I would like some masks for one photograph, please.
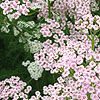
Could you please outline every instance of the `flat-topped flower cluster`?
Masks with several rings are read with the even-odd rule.
[[[27,14],[31,11],[28,9],[33,9],[33,10],[37,8],[41,8],[41,7],[40,3],[34,2],[29,1],[31,0],[21,0],[23,1],[17,0],[3,0],[5,1],[1,3],[0,6],[3,10],[3,14],[6,15],[7,15],[11,14],[12,18],[17,19],[22,15],[29,15]]]
[[[27,100],[28,96],[28,94],[32,89],[32,87],[31,86],[27,86],[27,83],[20,80],[20,78],[15,76],[10,77],[12,78],[6,79],[5,80],[0,82],[0,99],[5,100],[11,99],[14,100],[22,99],[25,100],[23,99]]]
[[[100,26],[100,16],[96,15],[93,17],[92,14],[88,14],[81,17],[83,18],[77,21],[76,21],[75,25],[76,23],[76,29],[81,30],[85,33],[88,33],[88,28],[90,30],[94,29],[92,30],[99,30]]]

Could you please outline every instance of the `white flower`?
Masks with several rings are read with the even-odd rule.
[[[8,14],[7,16],[10,22],[11,21],[12,21],[13,18],[11,14]]]
[[[27,69],[30,74],[31,78],[37,80],[42,76],[43,71],[43,67],[38,66],[36,62],[30,62],[28,59],[26,62],[22,62],[22,65],[26,67],[27,65]]]
[[[41,42],[37,40],[31,41],[29,40],[28,42],[31,54],[32,53],[36,53],[40,51],[42,47],[42,43]]]
[[[19,32],[14,26],[13,28],[14,32],[14,36],[16,36],[20,33]]]

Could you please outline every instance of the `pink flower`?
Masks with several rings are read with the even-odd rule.
[[[92,55],[90,54],[86,54],[86,60],[91,60],[92,59]]]
[[[93,27],[90,23],[87,27],[88,29],[92,29]]]
[[[92,100],[99,100],[99,97],[95,94],[91,94],[90,97]]]
[[[99,28],[98,25],[94,24],[96,25],[93,25],[93,29],[96,30],[100,29]]]
[[[95,67],[96,65],[97,64],[93,61],[92,60],[89,64],[91,68]]]
[[[81,28],[86,28],[86,27],[85,23],[81,23],[81,27],[80,25]]]
[[[90,86],[88,89],[88,92],[91,93],[95,92],[93,87]]]
[[[19,97],[16,93],[14,96],[14,100],[18,100]]]
[[[84,82],[85,80],[86,79],[82,76],[81,75],[78,79],[79,82]]]
[[[81,74],[76,72],[74,75],[75,79],[78,79],[80,75]]]
[[[91,70],[90,71],[90,76],[95,76],[96,75],[95,71]]]
[[[83,63],[83,58],[78,56],[77,59],[77,64],[79,64],[79,65]]]
[[[65,77],[69,75],[71,73],[67,70],[62,73],[62,77]]]
[[[83,32],[83,33],[87,34],[85,33],[88,33],[88,29],[84,29]]]
[[[16,12],[12,14],[12,16],[14,19],[18,19],[20,15],[20,13]]]
[[[31,9],[31,5],[32,5],[30,1],[26,2],[26,7],[30,7]]]
[[[29,10],[26,8],[27,9],[23,9],[22,12],[23,15],[28,15]]]
[[[100,54],[96,54],[95,53],[94,58],[96,61],[100,61]]]
[[[59,83],[65,82],[64,81],[64,80],[61,76],[57,79]]]
[[[97,76],[93,76],[95,77],[92,77],[91,81],[95,83],[98,83],[99,81],[98,77]]]
[[[76,63],[71,63],[70,66],[72,69],[76,68],[77,67]]]

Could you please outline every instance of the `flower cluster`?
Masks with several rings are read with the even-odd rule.
[[[73,16],[75,19],[79,19],[80,17],[84,15],[92,13],[90,11],[90,1],[92,0],[68,0],[68,2],[69,10],[68,8],[69,15],[72,19]]]
[[[0,6],[3,9],[3,13],[5,15],[9,14],[9,13],[12,13],[12,16],[14,19],[18,19],[21,16],[21,14],[26,15],[29,13],[29,10],[28,10],[29,7],[31,7],[31,2],[29,0],[23,0],[23,2],[24,2],[22,5],[21,2],[19,0],[13,0],[13,1],[6,0],[0,4]],[[24,3],[26,3],[24,4]]]
[[[19,77],[14,76],[10,77],[12,78],[6,79],[5,80],[0,82],[0,99],[5,100],[11,99],[14,100],[22,99],[25,100],[23,99],[27,100],[28,98],[28,94],[32,89],[32,87],[31,86],[27,86],[27,84],[25,82],[21,81]]]
[[[92,14],[89,14],[82,16],[82,19],[80,19],[74,23],[77,25],[75,26],[77,30],[81,30],[85,33],[88,33],[88,30],[92,30],[93,29],[95,31],[99,29],[100,27],[100,16],[96,15],[93,17]]]
[[[16,25],[14,24],[16,26],[13,26],[13,32],[14,36],[18,37],[16,36],[18,36],[19,40],[20,43],[24,43],[24,47],[26,51],[30,51],[30,53],[35,53],[39,52],[42,47],[42,43],[40,41],[36,40],[32,41],[31,39],[37,38],[38,40],[40,38],[41,34],[39,30],[40,26],[41,25],[35,26],[38,28],[34,30],[35,24],[35,22],[33,21],[26,21],[28,22],[22,21],[18,21]],[[10,28],[9,30],[9,26],[11,26],[11,23],[9,23],[6,21],[6,17],[3,24],[2,23],[3,26],[1,28],[1,32],[9,33],[11,30]],[[26,30],[29,29],[31,30]]]
[[[57,43],[52,43],[52,41],[50,40],[45,41],[43,44],[43,49],[39,51],[41,52],[39,54],[35,54],[34,56],[36,61],[37,61],[39,65],[44,67],[46,70],[50,70],[52,74],[53,72],[58,73],[61,69],[65,67],[66,68],[67,67],[68,71],[69,69],[69,67],[68,68],[67,65],[69,66],[69,64],[72,63],[77,62],[78,64],[82,64],[83,62],[83,60],[86,55],[87,53],[88,55],[88,51],[91,51],[91,47],[92,47],[91,41],[87,40],[87,36],[86,38],[84,35],[80,38],[84,38],[83,39],[82,43],[81,41],[71,40],[67,37],[69,36],[63,36],[63,37],[59,39],[56,34],[55,36],[54,34],[55,40],[53,40]],[[97,45],[98,41],[94,43],[96,44],[94,45]],[[65,40],[68,43],[64,43]],[[66,69],[65,70],[64,74],[65,73],[66,75],[65,71],[66,73]],[[80,62],[79,60],[80,58]]]
[[[50,19],[46,19],[46,22],[47,20],[48,24],[43,24],[41,25],[42,27],[40,31],[42,33],[43,37],[50,37],[54,34],[52,33],[57,33],[58,32],[62,34],[63,34],[61,30],[60,30],[56,28],[60,28],[59,22],[58,24],[56,21]]]
[[[73,36],[77,35],[77,36],[85,34],[83,32],[79,31],[77,31],[74,24],[73,25],[71,21],[69,21],[68,20],[67,25],[69,29],[70,35]]]
[[[87,38],[85,35],[81,35],[82,37],[78,39],[82,39],[82,41],[83,42],[74,40],[66,39],[67,43],[67,44],[64,45],[64,37],[63,40],[59,39],[58,39],[60,46],[60,48],[57,43],[52,43],[50,40],[47,40],[47,41],[43,43],[44,49],[43,48],[40,52],[40,54],[35,54],[35,60],[37,60],[39,65],[43,66],[45,69],[46,70],[50,70],[51,73],[56,73],[60,72],[61,74],[61,75],[58,79],[58,83],[55,83],[53,87],[53,85],[49,85],[48,87],[44,86],[43,91],[45,96],[41,97],[42,100],[65,100],[69,98],[70,99],[86,100],[90,97],[86,96],[89,94],[91,99],[94,100],[99,100],[99,92],[98,92],[100,81],[99,64],[100,66],[100,50],[98,50],[92,51],[91,46],[91,41],[87,40]],[[57,42],[57,40],[55,41]]]
[[[99,9],[99,6],[97,2],[95,0],[91,0],[91,2],[90,7],[93,12],[96,11],[100,10]]]
[[[100,98],[99,94],[100,96],[99,88],[100,90],[100,79],[97,75],[96,77],[96,72],[98,71],[94,70],[91,70],[90,65],[93,69],[93,65],[95,69],[96,67],[96,63],[93,61],[92,60],[89,64],[89,68],[88,66],[79,68],[79,70],[78,70],[79,72],[76,72],[73,77],[66,78],[60,77],[58,78],[58,82],[53,85],[45,86],[43,88],[43,92],[45,96],[42,97],[40,96],[42,100],[67,100],[65,99],[72,100],[76,100],[74,99],[81,100],[85,100],[89,99],[94,100],[99,100]],[[100,62],[97,66],[99,67]],[[40,95],[40,93],[38,94]],[[88,68],[90,69],[87,69]]]
[[[25,42],[34,38],[35,38],[39,39],[41,35],[39,31],[40,25],[37,25],[37,27],[34,21],[26,21],[28,22],[22,21],[18,21],[16,25],[17,26],[12,28],[14,28],[14,36],[17,36],[19,33],[20,35],[19,39],[20,37],[19,42],[25,43]],[[38,28],[34,30],[35,27]],[[31,30],[28,30],[29,29]]]
[[[18,29],[19,27],[21,31],[22,29],[20,28],[24,28],[23,27],[32,29],[35,25],[35,22],[33,21],[23,22],[25,21],[18,21],[17,23]]]
[[[43,2],[39,3],[38,2],[37,0],[35,1],[37,2],[30,2],[30,0],[22,0],[22,4],[19,0],[10,0],[12,1],[8,0],[6,0],[0,4],[0,6],[3,10],[3,14],[5,15],[9,15],[10,13],[10,17],[16,19],[18,19],[22,14],[25,15],[29,15],[27,14],[31,11],[28,9],[33,9],[33,10],[37,8],[41,8],[42,6],[43,5],[39,5]]]
[[[87,66],[82,66],[84,65],[78,66],[77,67],[77,71],[75,66],[75,69],[72,69],[75,71],[72,78],[71,77],[67,79],[67,84],[66,81],[66,77],[65,79],[61,77],[58,78],[58,80],[59,84],[62,84],[63,82],[63,87],[61,87],[61,85],[58,85],[57,88],[55,88],[55,83],[54,86],[51,86],[45,87],[44,92],[44,94],[46,94],[50,95],[49,98],[52,97],[57,99],[49,99],[47,100],[59,100],[58,97],[63,98],[60,100],[64,100],[64,98],[68,98],[70,97],[71,99],[86,100],[90,97],[87,96],[87,94],[89,94],[91,99],[94,100],[98,100],[100,99],[99,94],[100,79],[99,75],[100,77],[99,71],[100,73],[99,69],[100,65],[99,67],[100,63],[99,64],[100,60],[100,54],[98,54],[98,57],[94,55],[94,60],[95,58],[94,62],[93,60],[89,62]],[[59,86],[59,89],[56,89],[58,88]]]
[[[43,72],[43,68],[39,66],[38,66],[36,62],[30,62],[28,59],[27,61],[22,63],[23,66],[24,64],[25,68],[27,65],[27,69],[30,74],[31,78],[37,80],[41,77]]]
[[[1,32],[9,33],[10,31],[9,26],[11,25],[5,20],[7,19],[4,19],[4,23],[2,25],[1,30],[0,28]]]
[[[36,40],[32,41],[28,41],[29,49],[30,49],[30,53],[38,53],[42,48],[42,43],[40,41]]]
[[[48,0],[46,0],[46,3],[43,4],[43,7],[40,9],[40,12],[38,16],[40,18],[40,17],[45,17],[46,19],[49,18],[50,16],[48,13],[49,11],[50,10],[51,13],[52,13],[52,17],[54,20],[60,21],[62,23],[61,26],[63,29],[65,26],[67,20],[67,18],[66,18],[66,12],[67,12],[67,9],[68,7],[67,7],[67,1],[66,0],[55,0],[55,1],[53,0],[54,2],[53,6],[48,5]],[[52,3],[52,0],[49,2]],[[49,9],[49,6],[50,6],[50,9]],[[49,9],[49,10],[48,9]]]
[[[91,14],[90,7],[92,5],[91,0],[55,0],[53,4],[53,6],[51,6],[50,10],[52,14],[52,18],[58,22],[60,23],[61,27],[61,28],[65,30],[65,29],[67,18],[66,16],[69,15],[70,19],[71,18],[75,17],[73,18],[78,19],[82,16],[87,14]],[[40,13],[39,13],[38,17],[45,17],[46,19],[50,17],[49,16],[48,11],[49,13],[48,7],[49,9],[48,1],[45,1],[48,3],[43,5],[45,6],[40,9]]]

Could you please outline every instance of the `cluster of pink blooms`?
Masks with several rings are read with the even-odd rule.
[[[88,100],[90,98],[92,100],[100,100],[100,77],[99,79],[100,71],[100,63],[96,63],[95,61],[92,61],[85,67],[81,65],[81,67],[76,71],[75,72],[72,79],[71,77],[67,78],[59,77],[58,80],[58,82],[53,85],[49,85],[48,87],[46,86],[43,87],[43,93],[46,95],[42,97],[40,95],[40,93],[38,93],[39,95],[42,99],[43,100],[67,100],[65,99],[72,100]],[[73,79],[74,78],[75,78],[75,82]],[[95,75],[98,74],[97,76]]]
[[[23,2],[23,4],[21,4],[20,0],[10,0],[12,1],[8,0],[6,0],[0,4],[0,6],[3,10],[3,14],[5,15],[12,14],[12,16],[14,19],[18,19],[21,15],[21,14],[26,15],[29,13],[29,9],[27,8],[31,8],[31,2],[28,0],[22,0]]]
[[[74,17],[75,19],[79,19],[81,15],[82,16],[87,14],[91,14],[90,7],[90,3],[91,5],[90,0],[55,0],[53,6],[52,5],[50,9],[53,16],[52,17],[53,19],[59,22],[61,22],[61,25],[62,29],[65,29],[67,18],[66,16],[69,15],[70,18]],[[40,13],[39,13],[38,17],[43,17],[48,18],[49,17],[48,10],[48,3],[43,5],[45,6],[40,9]],[[45,1],[48,2],[48,0]]]
[[[88,33],[88,30],[92,30],[91,29],[95,31],[99,29],[100,27],[100,16],[96,15],[93,17],[92,14],[89,14],[82,16],[82,19],[80,19],[74,23],[76,24],[75,28],[78,30],[82,30],[82,32],[87,33]]]
[[[92,59],[91,50],[92,44],[91,46],[91,41],[87,39],[88,38],[84,35],[83,35],[80,37],[82,41],[81,43],[81,41],[77,41],[76,39],[71,40],[70,38],[69,40],[69,37],[64,35],[60,35],[60,39],[56,34],[53,36],[55,40],[54,39],[55,43],[52,43],[52,41],[48,39],[48,40],[43,43],[43,47],[44,47],[40,52],[38,55],[37,53],[34,55],[35,61],[36,59],[39,65],[44,67],[46,70],[50,70],[51,73],[57,73],[63,69],[64,73],[63,71],[62,76],[67,77],[65,76],[69,75],[69,71],[67,71],[71,68],[73,68],[73,63],[75,63],[79,65],[83,63],[83,59],[86,58],[86,60],[88,60]],[[95,43],[95,47],[99,41],[98,39]],[[65,40],[68,43],[64,43]],[[98,49],[95,51],[98,52]],[[90,59],[88,58],[89,56],[90,58]]]
[[[61,21],[61,27],[64,28],[66,24],[67,18],[66,19],[66,14],[68,7],[68,5],[67,0],[55,0],[53,6],[50,7],[50,10],[53,16],[52,17],[53,19],[57,21]],[[39,18],[42,17],[49,18],[48,10],[49,12],[48,7],[48,0],[46,0],[46,4],[44,4],[44,5],[40,10],[40,12],[38,16]]]
[[[37,52],[34,56],[34,59],[38,62],[39,66],[44,66],[42,67],[46,70],[50,70],[50,73],[60,73],[61,75],[58,79],[58,83],[53,84],[55,85],[44,86],[43,91],[43,92],[45,96],[42,97],[39,91],[39,98],[37,99],[48,100],[64,100],[68,99],[68,98],[72,100],[76,99],[81,100],[86,100],[90,98],[90,99],[95,100],[99,100],[100,98],[100,91],[99,93],[100,85],[100,61],[100,47],[99,45],[97,49],[96,47],[94,52],[92,49],[92,44],[91,42],[86,35],[83,35],[79,33],[76,35],[72,35],[75,34],[75,33],[71,33],[73,34],[69,36],[65,35],[65,33],[60,29],[60,25],[58,23],[57,28],[55,22],[56,21],[47,19],[47,23],[50,23],[48,24],[43,24],[42,27],[41,32],[44,37],[49,37],[53,36],[54,40],[55,41],[52,41],[49,39],[43,43],[43,49],[41,49],[39,55]],[[68,27],[72,29],[73,29],[74,27],[74,32],[76,31],[77,32],[75,29],[76,27],[69,22]],[[95,19],[98,23],[99,17],[100,16],[95,16],[93,21],[93,23]],[[95,48],[100,40],[98,38],[95,42]],[[85,21],[90,19],[89,18],[89,17],[92,18],[90,15]],[[72,74],[70,70],[73,70],[73,76]],[[84,17],[89,15],[86,15],[81,18],[86,18]],[[84,34],[86,32],[80,32]],[[96,39],[97,36],[93,37]],[[50,35],[47,34],[51,33],[50,34]],[[66,80],[67,78],[67,82]]]
[[[73,16],[75,19],[79,19],[81,15],[82,16],[88,14],[92,13],[90,11],[90,4],[91,0],[68,0],[68,2],[69,10],[68,8],[69,15],[72,19]]]
[[[13,100],[23,99],[24,100],[28,100],[28,94],[32,89],[32,87],[31,86],[27,86],[27,84],[25,82],[21,81],[19,77],[14,76],[10,77],[12,78],[6,79],[5,80],[0,82],[0,99],[5,100],[7,100],[11,98]]]
[[[67,23],[69,29],[70,35],[75,36],[76,35],[80,35],[85,34],[83,32],[79,31],[77,31],[75,27],[77,25],[72,24],[71,20],[70,22],[69,20]]]
[[[43,37],[50,37],[54,34],[52,33],[58,33],[56,32],[58,27],[59,29],[60,27],[59,23],[55,21],[50,19],[46,19],[46,20],[48,24],[42,24],[41,27],[42,27],[40,31],[42,33]],[[62,31],[58,29],[60,34],[60,31],[62,34]]]
[[[43,92],[45,96],[41,97],[39,92],[39,97],[43,100],[65,100],[68,98],[72,99],[72,100],[76,99],[81,100],[86,100],[90,98],[93,100],[99,100],[100,98],[100,91],[99,93],[100,85],[100,46],[94,51],[93,52],[91,46],[91,41],[89,41],[86,35],[80,35],[77,39],[79,39],[81,41],[74,40],[70,40],[68,36],[61,35],[60,38],[55,33],[54,38],[55,40],[53,44],[51,40],[48,40],[45,42],[43,44],[44,49],[41,50],[39,54],[35,54],[34,56],[37,61],[39,65],[43,66],[45,69],[46,70],[50,70],[51,73],[61,73],[61,75],[58,79],[58,83],[53,84],[55,85],[44,86],[43,91]],[[74,75],[70,77],[71,74],[70,70],[73,70]],[[100,41],[96,41],[95,45],[98,45],[96,44]],[[65,39],[67,43],[64,43]],[[89,93],[90,97],[88,95]]]

